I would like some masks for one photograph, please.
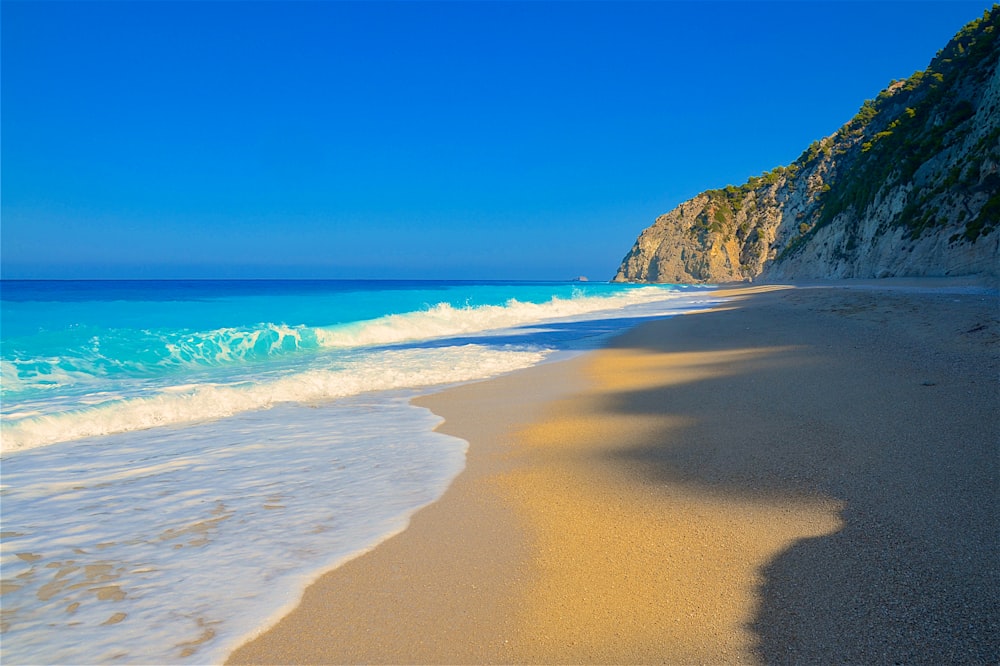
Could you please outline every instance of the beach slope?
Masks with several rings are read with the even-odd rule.
[[[1000,484],[1000,327],[996,292],[882,283],[831,287],[736,289],[719,309],[640,325],[593,354],[428,396],[418,401],[447,419],[441,430],[471,441],[468,465],[441,500],[418,513],[407,530],[324,577],[308,589],[299,607],[267,632],[234,652],[229,663],[508,663],[998,662],[998,500]]]

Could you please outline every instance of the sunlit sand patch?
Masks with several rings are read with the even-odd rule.
[[[680,489],[640,492],[552,466],[513,473],[506,479],[531,520],[537,538],[534,555],[537,576],[524,601],[522,625],[533,634],[543,652],[531,656],[547,661],[650,660],[667,653],[684,660],[704,663],[750,659],[753,637],[746,627],[752,618],[763,565],[799,539],[831,533],[841,528],[838,502],[821,500],[777,502],[739,501]]]
[[[729,376],[738,372],[744,372],[747,364],[766,361],[773,364],[775,357],[795,350],[795,347],[766,347],[704,352],[677,352],[653,354],[641,351],[622,349],[606,349],[590,366],[590,375],[600,379],[600,392],[627,390],[634,391],[652,388],[662,388]]]
[[[690,417],[665,410],[614,409],[641,391],[741,373],[759,362],[778,363],[784,347],[705,353],[664,353],[604,349],[586,368],[592,384],[568,399],[552,403],[545,417],[518,433],[511,456],[516,468],[499,479],[532,529],[534,575],[522,598],[520,625],[532,648],[526,659],[544,662],[657,662],[667,657],[676,662],[723,663],[753,661],[754,636],[750,630],[764,566],[798,540],[833,533],[842,527],[840,502],[824,497],[751,497],[668,480],[646,472],[643,461],[624,461],[615,453],[636,446],[673,446],[674,437],[690,426]],[[522,455],[531,463],[518,469],[516,463]]]
[[[743,284],[735,286],[724,286],[715,291],[711,292],[713,297],[726,298],[732,299],[738,302],[741,298],[756,294],[778,291],[791,290],[797,288],[790,285],[770,284],[756,285],[750,286]]]

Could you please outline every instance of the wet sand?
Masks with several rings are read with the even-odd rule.
[[[942,288],[935,282],[880,282],[879,288],[734,289],[731,301],[713,311],[644,324],[586,356],[427,396],[417,401],[447,419],[440,429],[471,442],[467,467],[440,500],[417,514],[406,531],[323,577],[307,590],[297,610],[230,656],[230,663],[995,663],[1000,661],[998,497],[1000,493],[1000,328],[997,295]]]

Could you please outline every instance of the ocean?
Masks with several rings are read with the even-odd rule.
[[[586,351],[644,319],[695,311],[716,303],[710,287],[628,285],[579,282],[366,281],[6,281],[0,282],[0,568],[3,663],[214,663],[291,609],[312,579],[404,529],[412,513],[439,497],[464,466],[467,442],[434,432],[441,418],[409,403],[412,397],[458,383],[479,380]]]

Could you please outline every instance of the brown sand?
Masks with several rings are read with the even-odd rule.
[[[1000,658],[998,507],[1000,424],[1000,328],[997,296],[981,294],[833,288],[777,290],[736,289],[733,300],[715,311],[646,324],[616,339],[608,348],[567,363],[547,365],[420,399],[447,420],[441,430],[471,441],[467,467],[440,501],[418,513],[406,531],[320,579],[282,622],[232,655],[231,663],[816,663],[996,663]]]

